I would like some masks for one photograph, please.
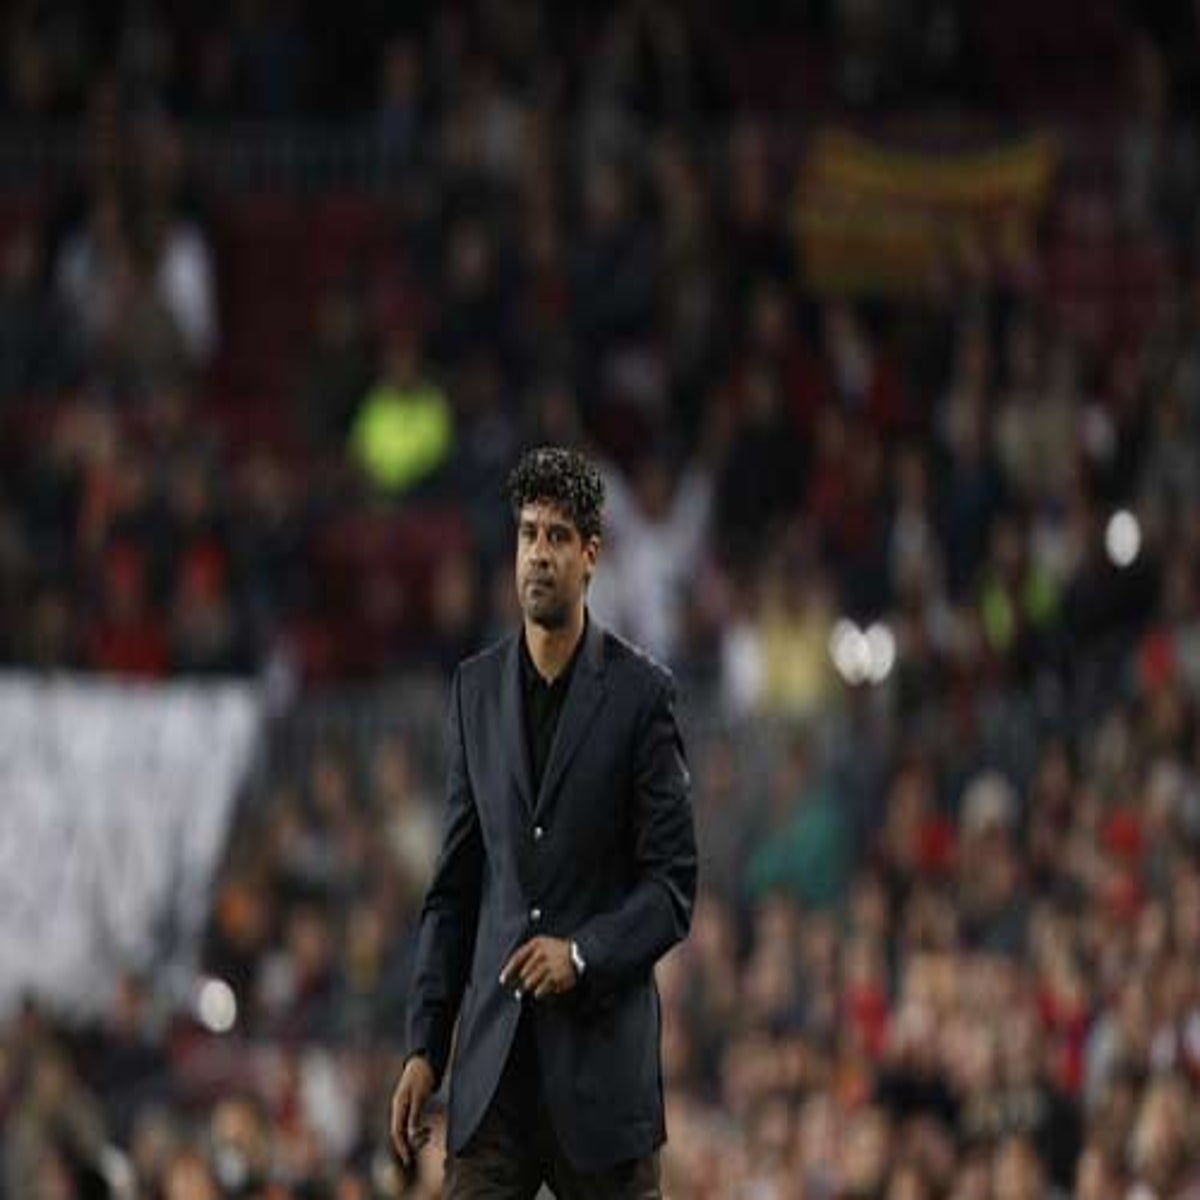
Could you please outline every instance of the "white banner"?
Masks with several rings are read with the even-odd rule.
[[[106,1005],[119,971],[145,968],[167,950],[186,949],[203,930],[210,900],[210,886],[223,849],[238,788],[252,759],[261,727],[261,705],[257,688],[237,683],[145,685],[19,674],[0,677],[0,1015],[9,1011],[24,993],[33,993],[73,1012],[94,1012]]]

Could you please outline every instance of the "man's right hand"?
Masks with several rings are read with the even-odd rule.
[[[393,1096],[391,1116],[391,1137],[397,1154],[406,1168],[411,1167],[417,1152],[429,1138],[429,1128],[423,1119],[424,1108],[434,1090],[434,1072],[428,1061],[420,1055],[414,1055],[407,1060]]]

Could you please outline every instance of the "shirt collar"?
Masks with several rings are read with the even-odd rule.
[[[529,651],[523,626],[519,637],[521,670],[523,683],[526,689],[538,687],[549,690],[560,688],[566,689],[587,639],[589,620],[588,614],[585,607],[584,625],[571,657],[563,670],[553,682],[547,680],[541,675],[533,661]]]

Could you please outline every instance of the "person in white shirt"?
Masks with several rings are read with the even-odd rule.
[[[688,589],[700,566],[712,505],[713,483],[705,467],[692,464],[676,479],[664,457],[652,452],[637,463],[630,483],[611,465],[604,472],[608,498],[608,554],[607,577],[597,577],[591,601],[600,617],[665,663],[671,663],[679,648]]]

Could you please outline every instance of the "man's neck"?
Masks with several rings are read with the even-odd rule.
[[[585,612],[582,605],[565,624],[557,628],[549,629],[526,619],[524,623],[525,642],[532,662],[541,677],[549,682],[555,681],[569,663],[583,633],[585,625]]]

